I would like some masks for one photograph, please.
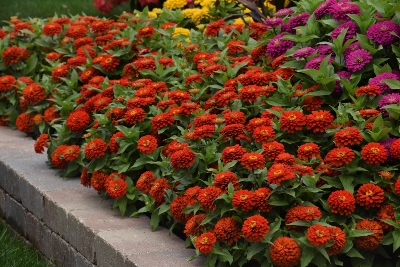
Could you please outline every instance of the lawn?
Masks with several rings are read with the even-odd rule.
[[[24,240],[18,237],[8,228],[6,223],[0,219],[0,266],[9,267],[46,267],[51,266],[49,261],[45,260],[37,250],[32,247],[25,244]]]
[[[59,15],[64,14],[68,15],[69,14],[73,15],[85,13],[86,15],[97,16],[106,16],[99,12],[93,5],[93,0],[69,0],[65,1],[55,0],[28,0],[30,1],[16,0],[12,1],[8,0],[0,0],[0,25],[4,25],[4,21],[8,21],[11,16],[16,16],[23,18],[32,17],[30,18],[39,17],[44,18],[54,16],[55,12]],[[111,15],[117,15],[125,11],[130,11],[129,5],[125,3],[121,6],[114,9]]]

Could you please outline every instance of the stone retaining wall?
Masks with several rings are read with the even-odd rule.
[[[46,164],[47,156],[36,154],[33,149],[34,141],[21,132],[13,130],[7,127],[0,127],[0,217],[5,219],[16,231],[27,239],[48,258],[53,260],[58,267],[90,267],[94,266],[109,267],[178,267],[182,266],[199,267],[204,265],[204,258],[199,258],[191,262],[187,262],[188,258],[196,253],[191,249],[185,249],[184,241],[173,235],[169,236],[167,229],[161,227],[155,232],[151,231],[149,218],[145,216],[138,218],[121,217],[118,211],[111,211],[109,207],[113,200],[103,201],[92,188],[86,188],[79,184],[79,179],[63,179],[57,176],[55,170],[49,169]]]

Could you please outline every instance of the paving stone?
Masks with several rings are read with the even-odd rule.
[[[49,198],[47,194],[44,197],[44,207],[43,222],[54,232],[64,238],[69,235],[68,234],[68,230],[67,226],[68,216],[67,211],[61,207],[58,203]]]
[[[95,247],[97,262],[97,266],[102,267],[112,266],[113,267],[126,267],[125,260],[125,259],[120,252],[116,251],[114,247],[104,239],[97,235],[96,234],[95,241]]]
[[[189,262],[188,259],[195,254],[194,249],[181,249],[172,253],[168,251],[161,252],[154,255],[154,253],[140,254],[129,255],[125,261],[126,267],[142,267],[146,266],[169,267],[205,267],[205,257],[201,256]]]
[[[58,235],[53,232],[51,235],[51,259],[55,262],[56,266],[61,267],[75,267],[76,265],[75,254],[76,252],[72,249],[70,245]]]
[[[20,199],[20,193],[19,186],[20,176],[9,166],[0,161],[0,187],[2,188],[15,199],[19,201]]]
[[[48,258],[52,258],[51,243],[51,231],[44,223],[40,221],[31,213],[27,213],[26,218],[26,227],[27,231],[26,236],[28,241],[30,241],[33,245],[35,247],[44,255]]]
[[[6,205],[5,207],[6,199],[6,192],[2,189],[0,187],[0,218],[4,218],[6,215]]]
[[[79,253],[76,253],[75,256],[75,266],[78,267],[95,267],[98,266],[94,264],[89,261]]]
[[[13,228],[20,234],[24,236],[25,236],[26,232],[26,209],[19,203],[9,195],[6,195],[5,208],[6,206],[6,220],[9,225]]]

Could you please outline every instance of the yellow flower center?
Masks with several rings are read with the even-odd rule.
[[[338,197],[341,201],[345,201],[346,199],[346,197],[342,195],[338,196]]]
[[[274,175],[278,175],[282,174],[282,170],[276,170],[278,171],[274,171]]]
[[[249,228],[254,228],[257,224],[257,222],[255,221],[251,221],[249,225],[251,227]]]
[[[339,157],[343,157],[347,154],[344,152],[338,152],[337,155]]]
[[[291,121],[295,120],[298,118],[294,115],[292,114],[288,116],[288,119]]]
[[[261,133],[263,135],[268,135],[269,134],[268,130],[262,130]]]
[[[249,156],[249,159],[252,160],[257,160],[257,156]]]
[[[380,151],[378,148],[374,147],[372,149],[371,147],[371,151],[375,154],[378,154]]]
[[[200,243],[204,245],[208,243],[208,238],[207,237],[203,237],[200,242]]]
[[[146,140],[142,142],[142,146],[146,146],[145,147],[149,146],[151,142],[149,141],[151,140]]]
[[[248,195],[240,195],[239,199],[240,197],[240,200],[244,200],[248,199]]]
[[[365,194],[367,196],[372,196],[373,195],[373,191],[372,190],[368,190]]]
[[[305,152],[306,151],[308,151],[312,150],[312,147],[311,146],[308,146],[304,147]]]
[[[112,62],[113,60],[111,57],[107,59],[106,58],[105,63],[107,63],[107,64]]]
[[[316,230],[315,233],[318,237],[324,237],[324,231],[318,230]]]

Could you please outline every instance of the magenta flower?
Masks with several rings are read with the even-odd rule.
[[[348,22],[347,22],[338,26],[337,28],[332,31],[331,36],[332,38],[336,38],[341,34],[343,30],[347,28],[347,31],[343,41],[345,41],[354,37],[355,37],[358,30],[358,26],[354,22],[350,21]]]
[[[286,51],[293,47],[294,43],[294,42],[289,40],[285,40],[279,39],[284,36],[286,36],[283,34],[279,34],[272,39],[267,46],[267,50],[271,56],[275,58],[286,53]]]
[[[275,13],[273,15],[277,17],[283,17],[293,13],[294,11],[293,9],[289,8],[283,8],[285,9],[281,9]]]
[[[342,88],[340,82],[340,80],[336,80],[335,83],[335,89],[333,93],[333,94],[337,96],[341,94],[342,92]],[[336,73],[340,78],[344,78],[348,80],[350,80],[351,74],[350,72],[344,71],[340,71]]]
[[[383,81],[386,79],[393,79],[400,80],[395,74],[387,72],[376,75],[377,76],[371,79],[370,78],[369,84],[373,84],[378,85],[380,89],[380,93],[382,94],[386,92],[392,92],[392,89]]]
[[[394,161],[395,158],[391,155],[390,151],[390,147],[393,143],[393,142],[397,140],[397,138],[389,138],[389,139],[379,142],[382,146],[384,146],[385,149],[388,155],[388,157],[386,161],[386,162],[390,162]]]
[[[353,43],[347,47],[343,54],[345,59],[351,52],[352,52],[356,50],[361,49],[360,43],[357,41]]]
[[[333,18],[338,21],[342,21],[346,22],[351,20],[351,18],[347,15],[350,14],[354,14],[359,15],[361,12],[360,7],[356,4],[351,3],[343,1],[336,3],[331,7],[333,12]]]
[[[269,18],[265,20],[264,25],[267,26],[275,28],[283,24],[283,19],[281,18]]]
[[[320,19],[325,15],[330,14],[332,14],[332,10],[331,7],[338,2],[335,1],[337,0],[329,0],[324,2],[323,2],[315,9],[314,14],[315,18],[319,20]]]
[[[310,47],[304,47],[299,49],[294,52],[293,57],[299,60],[311,55],[316,51],[314,48]]]
[[[400,94],[396,93],[392,93],[394,94],[389,94],[385,96],[384,95],[380,101],[379,100],[379,105],[380,111],[384,116],[388,116],[389,115],[387,111],[382,107],[388,106],[386,105],[397,104],[400,100]]]
[[[349,71],[354,72],[361,70],[364,66],[370,62],[372,58],[369,51],[362,49],[357,49],[349,54],[345,59],[347,67]]]
[[[333,52],[332,48],[328,45],[321,44],[323,45],[319,45],[315,47],[318,52],[319,55],[326,55],[333,54]]]
[[[394,22],[386,20],[387,21],[378,22],[372,25],[366,32],[366,36],[372,40],[374,42],[380,45],[387,46],[389,46],[395,42],[398,41],[398,37],[392,34],[391,32],[398,34],[396,35],[400,35],[400,26]]]
[[[320,66],[321,62],[327,57],[324,55],[322,56],[318,56],[310,60],[310,61],[306,63],[305,68],[306,70],[307,68],[319,70],[320,68]],[[331,56],[329,59],[329,65],[333,60],[333,58]]]

